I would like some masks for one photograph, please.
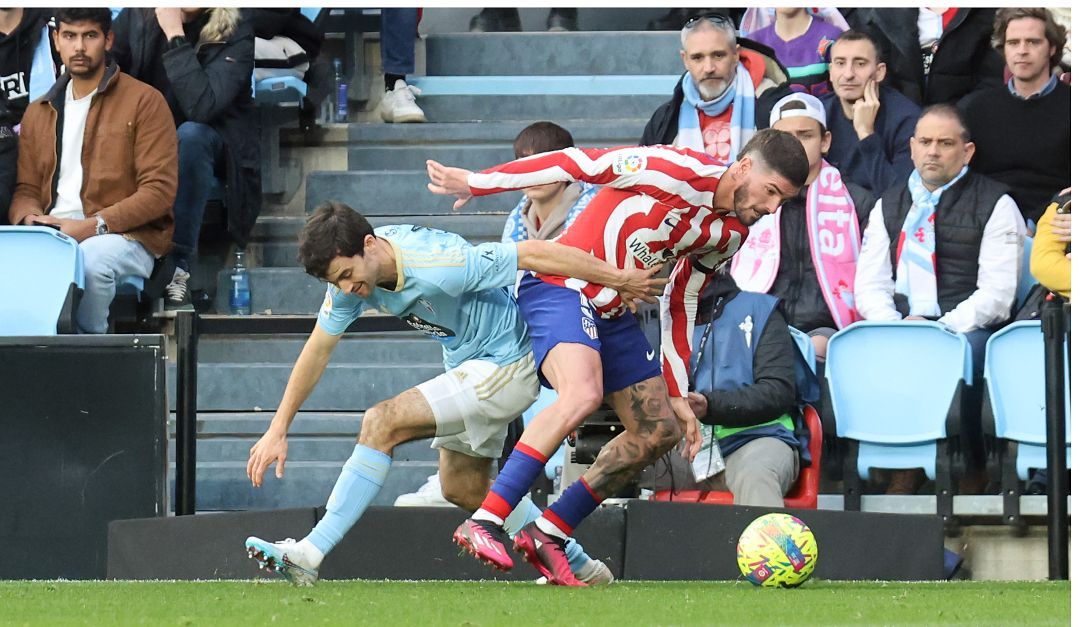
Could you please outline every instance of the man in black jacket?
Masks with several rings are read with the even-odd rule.
[[[808,182],[773,215],[764,217],[752,226],[747,241],[733,259],[731,272],[742,289],[767,293],[781,299],[781,308],[788,323],[811,336],[818,359],[823,362],[828,338],[836,331],[857,319],[853,297],[855,263],[861,243],[861,234],[876,198],[868,190],[843,180],[838,171],[823,158],[828,151],[832,137],[827,127],[824,106],[816,97],[803,93],[793,93],[777,102],[770,115],[771,128],[794,134],[803,145],[810,165]]]
[[[190,258],[195,254],[203,215],[217,173],[224,173],[225,203],[228,210],[228,234],[242,247],[261,209],[261,187],[257,116],[251,94],[251,81],[254,64],[254,34],[239,9],[223,8],[199,9],[125,9],[117,19],[114,56],[124,71],[162,91],[173,113],[179,140],[179,185],[174,210],[176,225],[173,254],[178,268],[166,291],[166,306],[182,306],[191,302],[188,286]]]
[[[767,127],[768,113],[773,102],[790,92],[787,82],[787,71],[774,57],[771,49],[755,42],[737,37],[734,25],[726,16],[707,15],[689,20],[681,31],[681,56],[687,71],[675,86],[672,99],[658,107],[647,124],[639,143],[643,145],[665,144],[694,149],[708,154],[726,163],[731,161],[755,129]],[[751,111],[742,111],[739,103],[754,103]]]

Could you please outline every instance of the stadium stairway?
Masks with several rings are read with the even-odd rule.
[[[551,120],[570,130],[578,146],[595,147],[636,144],[651,112],[668,97],[682,67],[677,56],[678,32],[429,34],[424,41],[427,73],[414,81],[424,92],[417,102],[426,112],[429,124],[352,123],[347,127],[347,170],[309,172],[301,211],[260,217],[251,237],[262,266],[250,268],[253,313],[279,315],[314,314],[322,302],[325,285],[306,275],[296,262],[297,237],[306,216],[322,201],[337,199],[362,212],[375,225],[410,223],[453,231],[476,243],[500,239],[507,213],[520,198],[512,194],[477,199],[455,212],[451,200],[427,192],[424,160],[432,158],[457,167],[480,168],[513,159],[512,139],[532,121]],[[339,346],[328,371],[293,425],[285,480],[269,479],[260,490],[252,489],[244,474],[248,449],[267,427],[304,340],[302,336],[204,336],[199,347],[197,510],[261,509],[323,505],[353,444],[364,409],[442,371],[439,345],[414,334],[348,335]],[[437,456],[423,440],[401,448],[377,504],[391,504],[399,494],[415,490],[435,468]],[[218,272],[215,310],[228,311],[229,271]]]

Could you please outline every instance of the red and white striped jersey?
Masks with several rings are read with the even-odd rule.
[[[663,371],[671,396],[687,396],[691,340],[699,293],[708,275],[733,256],[749,232],[733,214],[718,214],[713,208],[713,195],[726,168],[703,153],[666,146],[585,149],[570,148],[519,159],[469,176],[471,194],[478,196],[557,182],[581,181],[605,186],[557,241],[581,249],[620,268],[647,268],[678,258],[675,272],[661,303]],[[575,289],[587,296],[600,316],[609,317],[621,313],[624,307],[615,290],[577,279],[537,274],[544,281]]]

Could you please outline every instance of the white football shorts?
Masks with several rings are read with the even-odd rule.
[[[431,406],[436,422],[436,435],[431,448],[444,448],[471,456],[496,459],[501,455],[508,424],[530,407],[537,397],[539,388],[533,356],[531,352],[516,362],[502,366],[483,360],[469,360],[439,376],[416,386]]]

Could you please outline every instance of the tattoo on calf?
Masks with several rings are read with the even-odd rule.
[[[628,429],[603,447],[593,465],[586,474],[586,480],[597,495],[605,498],[615,493],[642,470],[677,443],[680,433],[679,427],[665,398],[666,389],[659,377],[635,384],[626,391],[630,397],[612,399],[617,409],[625,409],[619,414]]]

